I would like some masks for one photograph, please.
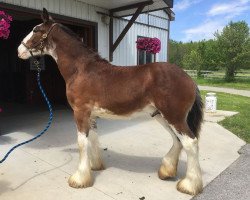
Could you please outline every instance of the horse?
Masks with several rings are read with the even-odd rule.
[[[49,55],[53,57],[56,62],[60,72],[65,81],[67,100],[73,111],[75,121],[77,128],[77,138],[80,156],[78,168],[74,174],[69,177],[68,182],[69,186],[76,188],[85,188],[93,185],[93,181],[92,170],[103,170],[104,166],[99,147],[98,138],[96,134],[89,133],[97,117],[112,118],[125,118],[130,117],[139,112],[145,111],[158,121],[171,135],[173,140],[173,144],[170,150],[163,158],[158,173],[160,179],[165,180],[176,176],[179,157],[181,151],[183,148],[187,155],[187,167],[186,174],[176,185],[178,191],[192,195],[196,195],[202,191],[203,187],[201,170],[199,162],[199,134],[203,118],[203,103],[197,86],[194,82],[182,69],[175,65],[165,62],[160,62],[152,63],[136,66],[116,66],[104,59],[96,52],[86,47],[76,34],[71,31],[65,26],[54,21],[45,8],[41,15],[42,23],[34,27],[32,31],[24,38],[18,48],[18,57],[22,59],[28,59],[32,56]]]

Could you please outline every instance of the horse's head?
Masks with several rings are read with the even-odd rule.
[[[49,54],[50,50],[50,48],[53,48],[51,44],[49,43],[48,38],[55,24],[53,20],[46,9],[44,8],[41,16],[43,21],[44,22],[34,27],[32,31],[24,38],[18,48],[18,57],[22,59],[27,59],[31,57],[31,53],[35,56],[40,55],[41,53],[45,54]]]

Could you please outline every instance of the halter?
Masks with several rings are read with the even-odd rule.
[[[37,46],[39,51],[40,49],[41,53],[41,55],[44,49],[44,43],[45,41],[48,37],[55,25],[59,24],[57,23],[55,23],[53,24],[52,25],[47,32],[48,33],[44,33],[39,41],[34,44],[33,47],[31,47],[26,44],[22,41],[21,44],[23,44],[28,50],[33,58],[34,58],[32,51],[32,50],[37,48]]]

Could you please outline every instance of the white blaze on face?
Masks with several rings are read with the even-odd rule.
[[[56,46],[51,40],[51,44],[48,48],[48,46],[43,48],[43,54],[46,54],[52,56],[57,63],[57,55],[55,50]],[[22,59],[27,59],[31,57],[29,50],[21,43],[18,48],[18,57]],[[33,30],[37,27],[41,26],[43,24],[38,24],[40,25],[35,26],[31,32],[24,38],[22,42],[26,44],[30,40],[34,33]],[[32,52],[34,56],[38,56],[42,53],[39,51],[32,51]]]
[[[27,59],[31,56],[30,53],[26,47],[21,43],[18,48],[18,57],[22,59]],[[26,44],[30,39],[34,33],[33,34],[33,29],[23,40],[24,43]]]

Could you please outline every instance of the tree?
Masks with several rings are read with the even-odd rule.
[[[224,27],[222,32],[221,33],[217,32],[215,34],[218,43],[218,47],[220,51],[219,62],[220,60],[219,65],[224,68],[225,68],[226,71],[225,78],[226,81],[232,81],[235,79],[235,75],[238,69],[244,68],[248,63],[249,65],[250,53],[249,45],[250,41],[249,32],[249,28],[246,22],[242,21],[238,22],[230,22],[228,25]]]
[[[199,52],[196,50],[191,50],[191,52],[190,53],[185,55],[183,58],[183,64],[184,68],[189,69],[197,70],[197,76],[200,77],[201,75],[201,70],[203,65],[203,61],[201,56]]]
[[[170,63],[173,63],[179,66],[181,66],[181,62],[183,57],[184,51],[185,50],[181,47],[183,46],[182,42],[178,42],[173,40],[170,40],[170,50],[169,59]]]
[[[219,62],[220,52],[218,48],[217,41],[215,40],[209,39],[211,40],[205,41],[205,51],[203,57],[202,55],[203,61],[203,66],[205,70],[218,70],[219,68],[218,64]]]
[[[196,42],[191,42],[193,41],[186,43],[179,42],[172,40],[170,40],[170,50],[169,61],[170,63],[174,63],[179,66],[182,67],[184,67],[182,62],[184,57],[184,55],[190,54],[191,50],[196,49],[197,49],[198,43]]]

